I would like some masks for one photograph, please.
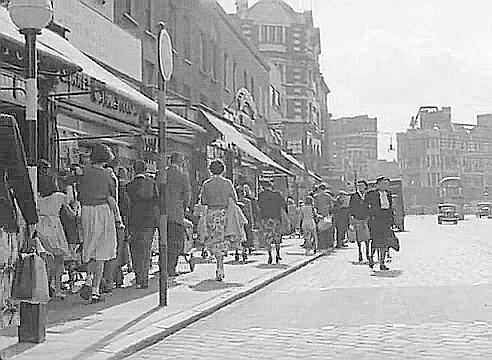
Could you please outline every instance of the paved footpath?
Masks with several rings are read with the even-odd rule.
[[[450,225],[437,226],[435,217],[408,217],[408,233],[399,234],[402,250],[393,256],[389,272],[370,271],[368,266],[355,263],[357,252],[353,243],[349,249],[337,251],[320,259],[289,276],[163,340],[159,343],[133,356],[131,360],[146,359],[371,359],[492,359],[492,243],[490,239],[492,220],[467,219],[456,226]]]
[[[157,292],[134,300],[107,308],[103,308],[95,313],[78,320],[74,320],[52,326],[48,329],[46,342],[37,346],[16,344],[16,338],[0,336],[0,349],[4,349],[4,358],[15,356],[16,360],[70,359],[91,360],[122,358],[150,345],[190,324],[247,295],[252,293],[274,281],[295,271],[318,258],[321,254],[305,256],[299,239],[285,239],[282,250],[283,261],[278,265],[267,265],[267,252],[252,255],[247,263],[235,262],[232,256],[226,258],[226,277],[224,283],[219,283],[214,280],[215,272],[215,264],[198,264],[194,272],[179,276],[168,292],[169,306],[164,308],[158,308],[159,301]],[[138,290],[133,288],[125,290],[132,292],[132,296],[138,296]],[[96,305],[83,305],[89,308]]]

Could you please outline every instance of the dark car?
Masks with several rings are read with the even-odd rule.
[[[491,217],[492,219],[492,204],[489,202],[480,202],[477,207],[477,209],[478,207],[476,216],[479,218],[486,217],[490,219]]]
[[[457,206],[458,205],[446,203],[448,204],[439,204],[438,224],[440,224],[440,225],[444,222],[451,222],[454,224],[458,224],[459,216],[457,212]]]

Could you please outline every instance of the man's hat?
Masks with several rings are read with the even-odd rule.
[[[387,177],[385,176],[381,176],[377,178],[376,181],[377,183],[381,182],[385,180],[389,180],[387,181],[391,180]]]

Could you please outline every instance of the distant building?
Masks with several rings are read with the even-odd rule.
[[[420,109],[418,116],[412,121],[411,128],[405,132],[397,134],[398,152],[398,159],[405,189],[405,202],[410,205],[436,205],[439,200],[438,191],[439,181],[443,178],[449,176],[458,176],[462,178],[464,189],[465,201],[471,203],[481,200],[485,196],[486,190],[492,183],[492,147],[489,139],[492,132],[491,122],[492,114],[478,116],[477,125],[452,123],[451,108],[446,106],[441,109],[434,107]]]
[[[367,115],[358,115],[360,116],[348,117],[334,118],[329,121],[329,131],[326,135],[327,139],[327,146],[330,157],[329,166],[331,175],[329,179],[332,183],[340,182],[341,184],[352,183],[355,177],[368,179],[374,177],[378,162],[378,143],[377,118],[372,118]]]
[[[289,5],[281,0],[261,0],[249,8],[249,0],[238,0],[237,5],[237,12],[234,16],[241,25],[243,33],[259,50],[270,66],[270,105],[273,109],[270,119],[270,125],[281,134],[287,150],[313,170],[319,171],[321,167],[324,123],[328,119],[327,100],[329,89],[320,72],[319,56],[321,52],[321,45],[319,28],[314,27],[312,11],[297,12]]]

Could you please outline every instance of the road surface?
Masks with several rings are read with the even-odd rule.
[[[348,249],[338,251],[193,325],[134,355],[134,359],[386,359],[492,359],[492,220],[468,218],[457,225],[437,225],[436,216],[408,217],[408,232],[400,234],[401,252],[393,255],[389,272],[370,271],[367,265],[356,264],[357,254],[354,244]]]

